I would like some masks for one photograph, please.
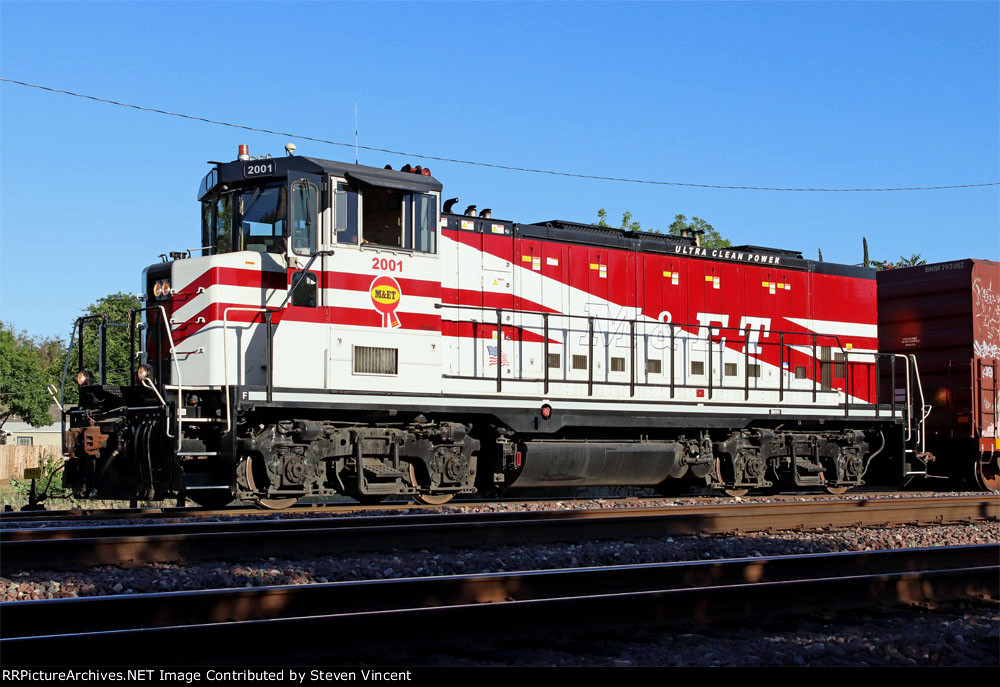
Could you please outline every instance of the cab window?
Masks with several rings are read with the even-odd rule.
[[[379,187],[365,186],[362,196],[362,243],[432,253],[436,253],[437,213],[436,197],[429,194],[415,194],[400,190]]]
[[[416,193],[413,197],[413,228],[415,243],[415,249],[422,252],[435,253],[436,249],[437,209],[435,196]]]
[[[215,248],[214,253],[220,253],[229,252],[239,247],[233,245],[233,203],[231,194],[227,194],[218,198],[215,204],[211,243]]]
[[[277,187],[251,189],[239,195],[239,206],[242,228],[243,250],[265,253],[284,253],[284,239],[287,214],[286,191],[285,186]]]
[[[400,190],[378,187],[366,187],[362,196],[363,243],[408,249],[412,247],[410,232],[406,230],[406,224],[404,220],[404,200],[408,199],[408,194]]]
[[[316,233],[318,210],[318,199],[319,193],[315,184],[301,179],[292,184],[291,191],[293,199],[292,210],[292,229],[291,234],[292,248],[295,253],[303,255],[310,255],[316,252]]]
[[[358,244],[358,194],[356,190],[343,183],[338,183],[334,201],[336,239],[339,244]]]
[[[317,299],[318,281],[316,273],[311,272],[295,271],[292,276],[290,287],[292,290],[291,305],[305,307],[317,307]]]

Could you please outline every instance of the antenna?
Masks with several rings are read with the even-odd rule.
[[[358,151],[358,111],[357,100],[355,103],[355,146],[356,160],[356,164],[359,164]]]

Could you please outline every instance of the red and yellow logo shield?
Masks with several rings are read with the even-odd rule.
[[[402,294],[400,287],[397,281],[391,277],[385,276],[378,276],[371,282],[370,293],[373,306],[382,316],[382,326],[396,328],[402,326],[395,312],[399,305]]]

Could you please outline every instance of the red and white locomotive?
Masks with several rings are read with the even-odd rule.
[[[112,386],[81,370],[81,402],[67,414],[67,476],[79,494],[108,498],[189,498],[205,504],[239,499],[279,507],[305,496],[347,494],[366,501],[400,494],[435,504],[458,494],[524,487],[646,485],[665,491],[692,481],[732,493],[790,485],[841,491],[862,483],[873,462],[901,477],[926,472],[921,444],[925,411],[913,357],[877,353],[876,286],[873,270],[802,259],[799,253],[752,246],[702,248],[697,238],[618,230],[562,221],[524,224],[493,218],[489,210],[451,213],[456,198],[441,204],[442,185],[424,168],[389,170],[299,156],[251,159],[242,146],[240,160],[217,164],[201,183],[203,255],[177,254],[144,270],[145,305],[131,321],[137,361],[132,386]]]

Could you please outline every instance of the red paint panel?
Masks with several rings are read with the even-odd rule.
[[[211,286],[220,285],[282,290],[287,288],[287,279],[285,273],[281,272],[265,271],[258,269],[248,269],[224,267],[213,267],[200,275],[175,293],[172,300],[178,307],[198,295],[198,288],[207,289]]]
[[[366,274],[349,273],[328,271],[323,273],[323,288],[359,291],[368,291],[373,281],[380,273],[374,272]],[[423,280],[401,277],[393,275],[398,284],[404,297],[408,295],[421,297],[440,298],[442,291],[440,281]]]
[[[357,325],[382,328],[382,315],[373,309],[341,307],[316,307],[287,306],[284,310],[273,312],[272,323],[277,324],[284,320],[302,322]],[[221,322],[226,309],[232,307],[249,307],[244,304],[222,303],[212,303],[185,322],[174,325],[173,332],[175,343],[183,341],[207,326]],[[440,315],[398,312],[402,330],[439,331],[441,323]],[[233,310],[225,317],[229,322],[260,323],[264,321],[263,313],[240,310]],[[199,318],[204,318],[204,322],[198,322]]]

